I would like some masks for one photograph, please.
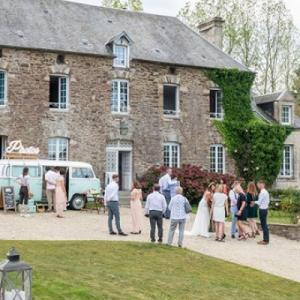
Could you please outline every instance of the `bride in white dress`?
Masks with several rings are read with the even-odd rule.
[[[210,211],[209,204],[212,200],[212,196],[215,189],[215,184],[211,183],[208,188],[205,192],[198,206],[197,212],[191,232],[187,232],[188,235],[191,235],[195,236],[199,235],[205,237],[210,237],[209,229],[210,223]]]

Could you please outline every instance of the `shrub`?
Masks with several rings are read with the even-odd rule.
[[[177,177],[184,191],[184,194],[189,200],[192,204],[198,203],[204,192],[209,183],[214,182],[220,182],[221,178],[229,187],[235,179],[234,175],[228,174],[224,174],[212,173],[198,166],[184,165],[180,168],[174,168],[173,171]],[[150,193],[154,184],[158,183],[159,179],[165,172],[167,168],[166,167],[152,166],[140,179],[142,185],[143,191],[146,195]]]
[[[299,217],[300,213],[300,192],[299,190],[291,189],[287,189],[285,190],[272,190],[270,193],[272,197],[278,200],[279,200],[281,210],[290,214],[292,219],[293,223],[297,223],[297,217]]]

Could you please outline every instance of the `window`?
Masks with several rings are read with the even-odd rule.
[[[223,145],[211,145],[210,148],[210,171],[213,172],[220,173],[224,173],[225,171],[225,153]]]
[[[2,70],[0,70],[0,106],[4,106],[6,104],[7,92],[6,76],[6,72]]]
[[[29,172],[29,176],[33,178],[37,178],[41,177],[41,171],[39,166],[28,166]],[[12,166],[12,177],[20,177],[22,175],[23,169],[26,166]]]
[[[53,109],[59,109],[63,110],[67,109],[68,105],[69,89],[68,84],[69,86],[68,79],[66,76],[50,76],[50,86],[49,103],[49,107]]]
[[[291,125],[292,121],[292,106],[290,106],[284,105],[283,107],[282,105],[281,118],[281,123],[285,125]]]
[[[128,81],[120,80],[114,80],[112,83],[112,94],[111,107],[111,111],[115,113],[128,113],[128,97],[129,99],[128,93],[129,95]]]
[[[115,58],[113,63],[114,67],[128,68],[129,66],[129,57],[128,53],[129,51],[129,47],[125,45],[114,45],[113,50]]]
[[[163,105],[164,115],[170,116],[174,116],[178,115],[179,111],[179,91],[178,86],[174,85],[164,85],[163,94]]]
[[[179,144],[175,143],[168,143],[164,145],[164,166],[171,167],[179,167],[180,163],[180,148]]]
[[[7,143],[7,136],[0,136],[0,159],[4,159],[6,149]]]
[[[224,115],[222,103],[222,94],[220,90],[210,90],[210,117],[216,119],[223,119]]]
[[[67,138],[50,138],[48,141],[48,158],[51,160],[68,160],[69,146],[69,142]]]
[[[72,178],[94,178],[94,175],[91,169],[89,168],[72,168]]]
[[[280,176],[283,177],[292,177],[293,175],[293,146],[289,145],[285,145],[284,147],[283,156],[283,160],[281,166]]]

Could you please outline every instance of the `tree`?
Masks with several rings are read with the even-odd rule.
[[[259,2],[254,0],[197,0],[194,6],[188,1],[179,13],[179,17],[185,22],[196,29],[199,23],[216,16],[220,16],[225,20],[224,33],[224,51],[226,52],[249,68],[257,72],[255,86],[258,92],[263,93],[273,92],[276,90],[285,88],[290,89],[292,81],[292,75],[296,65],[300,58],[299,51],[300,47],[297,44],[299,40],[299,33],[294,26],[292,18],[283,1],[284,0],[264,0]]]
[[[124,9],[124,8],[135,11],[143,11],[143,5],[141,0],[102,0],[101,4],[103,5],[101,6],[113,8]]]
[[[296,75],[293,82],[293,92],[296,98],[296,109],[295,111],[298,116],[300,116],[300,67],[295,71],[295,75]]]

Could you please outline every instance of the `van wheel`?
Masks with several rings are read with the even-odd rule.
[[[85,200],[83,196],[78,194],[73,196],[70,204],[72,209],[76,210],[80,210],[84,208],[85,204]]]

